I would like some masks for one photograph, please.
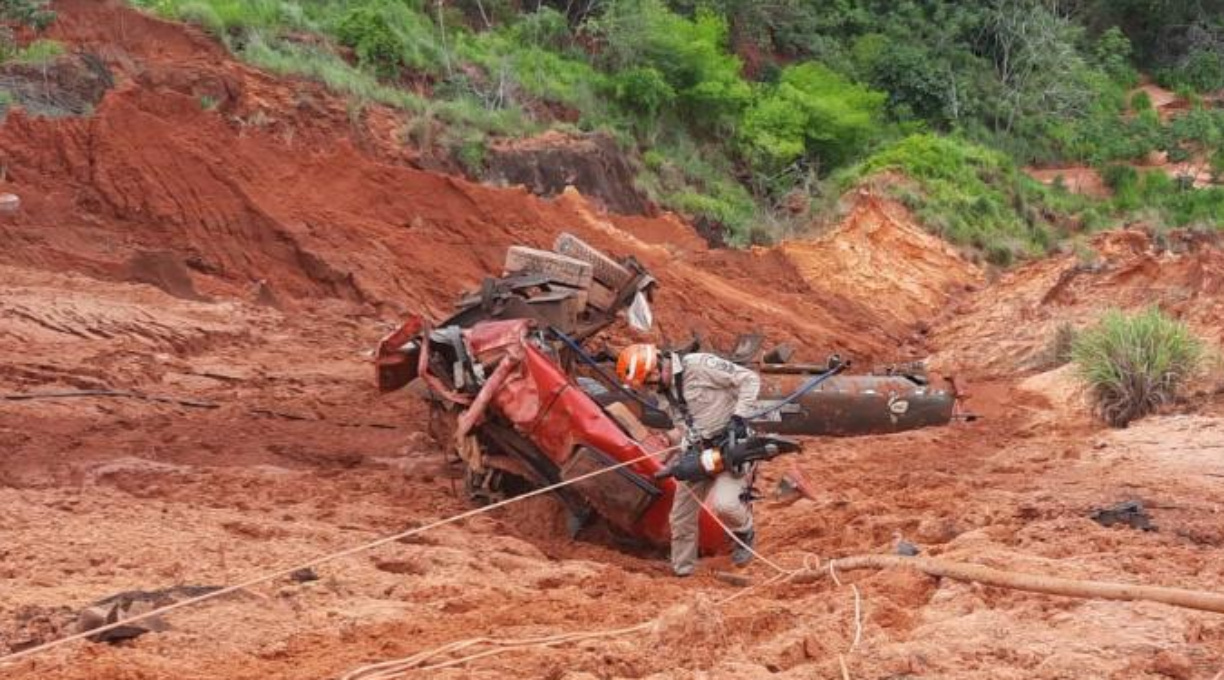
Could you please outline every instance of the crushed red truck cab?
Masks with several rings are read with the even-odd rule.
[[[458,311],[435,328],[425,318],[413,317],[379,343],[375,359],[378,389],[389,393],[420,379],[432,403],[454,420],[453,452],[464,466],[466,491],[473,500],[489,502],[533,488],[559,485],[554,494],[569,510],[573,532],[597,515],[627,536],[662,547],[670,541],[668,516],[676,484],[672,479],[654,479],[672,445],[659,428],[652,432],[642,421],[664,430],[671,426],[657,410],[642,408],[642,397],[628,393],[580,346],[584,340],[622,318],[639,330],[651,324],[649,301],[657,282],[633,258],[613,259],[568,234],[561,234],[552,252],[515,247],[508,255],[504,274],[459,297]],[[824,374],[831,364],[788,364],[792,349],[782,345],[762,354],[760,335],[747,335],[725,357],[751,366],[763,376],[755,429],[763,432],[845,436],[893,432],[947,423],[958,415],[960,391],[952,380],[940,387],[913,366],[888,366],[872,375]],[[727,536],[705,510],[700,517],[700,546],[708,553],[727,544]]]
[[[403,383],[390,368],[413,364],[416,376],[424,377],[436,394],[462,409],[455,431],[456,452],[466,465],[468,494],[487,499],[512,491],[513,477],[540,487],[578,479],[557,492],[573,518],[583,523],[594,513],[628,535],[662,547],[670,540],[668,516],[676,486],[672,479],[654,480],[671,446],[665,435],[648,431],[624,407],[602,406],[563,370],[545,334],[526,319],[482,322],[462,331],[460,338],[472,372],[487,376],[475,394],[458,394],[431,372],[432,359],[453,352],[453,346],[423,341],[430,333],[421,319],[412,319],[378,346],[380,386],[391,390]],[[728,540],[712,517],[704,512],[700,520],[701,548],[708,552],[717,551]],[[629,464],[595,477],[590,474],[623,463]],[[416,342],[401,342],[415,336]]]

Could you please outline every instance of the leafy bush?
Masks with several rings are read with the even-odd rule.
[[[758,172],[772,174],[801,159],[813,160],[828,168],[838,167],[859,153],[879,130],[878,120],[887,96],[852,83],[820,64],[809,62],[784,69],[777,85],[761,97],[745,114],[739,130],[739,137],[753,166]]]
[[[1178,189],[1177,183],[1162,173],[1152,172],[1144,176],[1153,180],[1144,185],[1142,202],[1153,207],[1159,211],[1165,222],[1172,226],[1185,226],[1197,224],[1208,224],[1217,228],[1224,218],[1224,188],[1217,187],[1189,190]]]
[[[572,41],[572,36],[565,16],[551,7],[541,6],[534,12],[522,16],[510,29],[511,34],[517,43],[549,49],[561,50],[568,47]]]
[[[460,62],[477,66],[485,75],[485,79],[497,93],[496,101],[502,105],[527,105],[534,101],[558,103],[578,109],[583,115],[598,116],[604,107],[599,92],[605,88],[606,78],[583,59],[522,42],[513,27],[476,34],[462,34],[454,37],[455,55]]]
[[[620,0],[611,4],[603,16],[590,22],[589,31],[605,43],[599,57],[605,66],[613,72],[648,67],[657,70],[676,93],[676,108],[691,124],[710,130],[731,124],[751,98],[751,90],[740,74],[741,64],[738,58],[727,51],[728,25],[725,18],[703,9],[691,20],[672,12],[659,0]]]
[[[1120,28],[1113,26],[1101,34],[1094,47],[1094,56],[1098,64],[1106,74],[1116,81],[1130,85],[1137,81],[1137,75],[1133,67],[1130,63],[1132,48],[1130,41]]]
[[[1004,154],[961,139],[930,134],[911,135],[877,152],[861,163],[835,176],[835,193],[839,194],[863,179],[884,171],[899,171],[916,181],[920,189],[917,213],[927,227],[952,242],[981,249],[995,263],[1008,264],[1016,257],[1042,254],[1053,242],[1055,226],[1046,217],[1081,209],[1086,199],[1066,194],[1057,194],[1028,177]]]
[[[923,46],[898,42],[880,34],[868,34],[855,41],[852,53],[856,72],[861,80],[880,92],[886,93],[889,109],[895,119],[920,118],[941,126],[948,124],[953,92],[948,86],[950,73],[941,69],[940,59]]]
[[[666,157],[657,150],[652,149],[642,153],[642,160],[647,169],[657,172],[663,168],[666,163]]]
[[[445,58],[434,27],[424,15],[401,2],[383,0],[374,2],[354,3],[335,26],[336,35],[341,43],[353,49],[363,65],[368,65],[383,77],[394,77],[403,66],[425,72],[438,72]]]
[[[1102,172],[1102,180],[1112,190],[1114,198],[1113,202],[1115,207],[1125,210],[1132,210],[1138,207],[1138,197],[1139,173],[1134,167],[1122,164],[1112,164],[1105,167]]]
[[[1213,182],[1220,182],[1224,177],[1224,149],[1213,151],[1210,155],[1209,160],[1209,164],[1211,168]]]
[[[1195,92],[1213,92],[1224,88],[1224,54],[1212,48],[1200,48],[1192,51],[1175,66],[1157,72],[1157,80],[1167,87],[1177,88],[1187,88]]]
[[[613,77],[613,86],[617,101],[628,110],[639,117],[648,119],[656,117],[660,111],[672,105],[676,98],[676,92],[659,71],[651,66],[630,68]]]
[[[1089,73],[1083,76],[1081,84],[1092,100],[1074,116],[1025,118],[1019,120],[1011,138],[1024,145],[1016,147],[1005,136],[994,144],[1009,149],[1020,162],[1071,162],[1095,164],[1140,158],[1159,146],[1162,132],[1158,116],[1153,110],[1141,111],[1137,117],[1125,117],[1128,102],[1126,87],[1100,74]],[[1134,95],[1141,104],[1143,92]]]
[[[1138,113],[1143,113],[1153,110],[1153,104],[1148,93],[1143,90],[1139,90],[1132,95],[1130,101],[1130,105],[1133,110]]]
[[[18,52],[15,58],[17,62],[38,66],[45,66],[63,54],[65,50],[62,44],[53,40],[39,39],[34,41]]]
[[[1089,384],[1095,412],[1112,427],[1125,427],[1129,422],[1152,412],[1176,396],[1180,388],[1199,370],[1204,354],[1203,345],[1183,323],[1165,316],[1158,308],[1153,307],[1132,315],[1115,309],[1107,312],[1096,326],[1082,331],[1073,343],[1071,354],[1081,376]]]
[[[460,163],[469,175],[479,177],[483,171],[487,152],[487,142],[483,135],[475,134],[469,134],[455,141],[451,146],[451,156]]]

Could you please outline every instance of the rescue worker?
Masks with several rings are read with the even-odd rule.
[[[687,426],[683,438],[685,445],[690,444],[689,438],[697,438],[701,449],[722,444],[730,428],[740,440],[748,434],[746,418],[753,413],[760,386],[760,377],[753,371],[709,353],[690,353],[680,357],[673,353],[662,353],[653,344],[635,344],[625,348],[618,357],[617,373],[622,382],[633,388],[652,387],[666,400],[673,417],[678,415]],[[733,534],[737,540],[731,557],[736,566],[746,565],[751,559],[755,536],[750,500],[753,466],[749,464],[738,470],[724,470],[711,479],[694,482],[678,481],[670,514],[672,569],[677,576],[690,576],[695,570],[698,557],[698,520],[701,499]],[[674,443],[683,440],[674,430],[672,436]]]

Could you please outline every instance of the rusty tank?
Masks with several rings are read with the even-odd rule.
[[[753,367],[761,374],[762,385],[757,404],[759,412],[767,412],[752,422],[757,430],[782,434],[829,436],[853,436],[890,433],[947,424],[961,415],[959,405],[963,395],[953,379],[928,376],[925,372],[914,370],[882,374],[841,374],[833,375],[788,403],[781,404],[826,367],[784,365],[780,366],[761,365]]]

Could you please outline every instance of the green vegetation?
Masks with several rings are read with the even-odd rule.
[[[1143,215],[1167,226],[1224,223],[1224,197],[1216,190],[1190,190],[1185,182],[1115,169],[1159,151],[1224,174],[1224,116],[1200,99],[1188,114],[1163,122],[1146,93],[1130,94],[1143,71],[1190,94],[1224,87],[1224,0],[1172,4],[1138,1],[958,0],[775,0],[607,0],[597,3],[513,3],[499,0],[130,0],[160,14],[198,24],[242,58],[271,71],[318,80],[362,107],[371,101],[408,112],[404,141],[444,154],[475,177],[484,171],[489,138],[528,136],[548,129],[607,132],[639,161],[638,184],[653,200],[725,231],[730,243],[745,244],[783,235],[812,220],[786,208],[813,198],[826,207],[841,192],[881,171],[901,171],[914,182],[896,189],[933,230],[1001,265],[1048,250],[1068,235]],[[1088,164],[1103,170],[1117,196],[1097,203],[1029,180],[1019,168],[1027,164]],[[43,6],[34,0],[2,0],[16,7]]]
[[[917,183],[918,193],[909,193],[899,187],[900,198],[914,209],[927,226],[952,242],[978,248],[995,264],[1009,264],[1017,257],[1043,253],[1054,244],[1056,235],[1046,215],[1083,207],[1084,200],[1046,188],[1020,171],[1005,154],[955,137],[920,134],[905,138],[838,176],[839,189],[847,189],[866,178],[883,171],[897,171]]]
[[[1106,313],[1097,325],[1080,333],[1072,343],[1071,355],[1082,378],[1089,384],[1096,413],[1112,427],[1125,427],[1130,421],[1150,413],[1177,396],[1182,386],[1198,372],[1204,358],[1203,345],[1182,322],[1170,318],[1154,307],[1143,312],[1130,314],[1115,310]]]
[[[55,19],[56,13],[49,9],[50,0],[0,0],[0,23],[7,24],[16,24],[30,27],[37,31],[45,30]]]
[[[654,93],[663,97],[660,114],[679,116],[696,129],[717,133],[730,129],[752,97],[751,88],[742,76],[740,59],[728,53],[728,23],[726,18],[702,9],[690,20],[670,11],[661,0],[626,0],[611,4],[603,16],[591,21],[589,31],[604,44],[598,60],[609,72],[619,73],[636,70],[639,80],[653,82]],[[635,107],[638,102],[631,98],[621,100],[627,111],[641,115],[649,113]],[[637,88],[627,88],[629,93],[637,92]]]
[[[7,63],[19,57],[24,57],[24,62],[45,63],[37,59],[47,55],[47,48],[45,44],[35,48],[34,52],[27,54],[18,45],[14,32],[23,27],[41,32],[55,20],[55,12],[48,8],[49,0],[0,0],[0,64]],[[11,102],[4,104],[6,109]]]
[[[64,45],[52,40],[38,39],[16,52],[13,58],[15,62],[38,66],[45,66],[64,53]]]
[[[1201,92],[1211,92],[1224,88],[1224,36],[1221,32],[1224,18],[1224,3],[1219,0],[1204,0],[1196,2],[1154,2],[1150,0],[1087,0],[1079,10],[1088,29],[1112,40],[1120,34],[1126,37],[1132,47],[1132,64],[1156,74],[1158,81],[1171,89]]]
[[[769,177],[799,162],[811,164],[823,162],[833,168],[856,157],[879,132],[886,95],[851,82],[818,63],[810,62],[784,69],[777,83],[765,89],[745,115],[739,130],[741,142],[754,173]]]

